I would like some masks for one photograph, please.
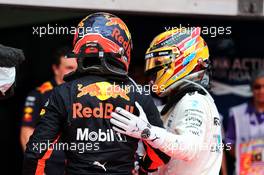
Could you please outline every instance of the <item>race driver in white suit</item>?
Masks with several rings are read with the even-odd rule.
[[[222,156],[222,144],[220,120],[218,112],[213,99],[206,89],[209,87],[209,53],[207,45],[200,35],[200,28],[196,27],[191,30],[180,29],[176,29],[164,32],[155,37],[146,53],[145,60],[145,72],[153,77],[152,84],[152,90],[157,97],[165,101],[165,105],[161,108],[161,117],[164,123],[166,129],[150,125],[146,118],[145,114],[139,103],[135,103],[140,113],[138,117],[121,108],[117,108],[111,115],[112,117],[111,121],[114,130],[132,137],[139,138],[144,142],[148,142],[152,146],[161,150],[172,158],[168,164],[156,170],[153,174],[164,175],[217,175],[220,171]],[[155,171],[151,168],[152,164],[148,158],[144,157],[141,163],[140,172]]]

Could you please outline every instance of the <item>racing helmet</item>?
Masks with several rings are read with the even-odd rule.
[[[146,52],[145,57],[145,73],[150,75],[151,74],[153,78],[152,84],[156,89],[154,93],[161,97],[167,96],[172,91],[176,91],[178,88],[191,83],[192,82],[198,83],[204,87],[207,87],[209,84],[209,77],[206,70],[208,70],[209,62],[209,51],[207,45],[203,39],[200,35],[201,29],[198,27],[194,27],[188,30],[185,28],[180,28],[167,31],[160,34],[154,38]]]
[[[86,17],[78,24],[76,32],[73,43],[73,53],[69,56],[77,58],[78,66],[77,71],[82,73],[85,72],[92,72],[105,74],[118,75],[127,75],[130,62],[132,43],[131,35],[125,23],[121,19],[114,15],[108,13],[101,12],[97,13],[94,13]]]

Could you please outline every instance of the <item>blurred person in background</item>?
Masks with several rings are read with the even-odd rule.
[[[264,159],[263,155],[264,151],[264,70],[259,70],[253,73],[251,84],[251,88],[253,93],[253,98],[249,101],[240,105],[236,106],[230,108],[228,126],[226,136],[226,143],[231,144],[231,149],[230,153],[236,160],[236,175],[264,175]]]
[[[4,99],[9,97],[9,96],[13,95],[14,91],[16,76],[16,67],[20,64],[25,60],[24,54],[22,50],[14,48],[4,46],[0,44],[0,99]]]
[[[209,51],[207,46],[200,34],[200,28],[196,27],[191,30],[177,29],[164,32],[155,37],[145,55],[145,72],[153,78],[151,83],[153,92],[156,97],[165,102],[164,105],[159,107],[162,120],[166,129],[157,127],[150,124],[143,109],[138,106],[140,112],[139,116],[129,113],[126,109],[118,108],[111,114],[112,118],[110,122],[114,125],[113,129],[121,133],[132,137],[139,138],[148,143],[153,147],[159,149],[171,157],[169,163],[161,167],[153,174],[164,175],[173,175],[177,174],[184,175],[215,175],[219,174],[222,160],[222,149],[221,124],[219,114],[212,97],[206,89],[209,87],[209,65]],[[156,170],[152,168],[152,163],[145,155],[140,162],[141,166],[138,172],[150,172]]]
[[[54,77],[49,81],[45,82],[41,85],[29,93],[26,99],[24,107],[20,137],[21,144],[24,152],[25,151],[26,145],[29,139],[33,132],[36,125],[40,118],[41,110],[51,93],[54,87],[63,83],[64,83],[63,77],[71,72],[75,71],[77,67],[77,63],[75,59],[69,59],[64,56],[71,52],[70,48],[66,47],[61,47],[63,48],[58,49],[53,57],[52,71],[53,69]],[[51,157],[47,162],[47,166],[44,172],[49,175],[63,175],[64,171],[65,157],[63,151],[56,150],[52,153]]]

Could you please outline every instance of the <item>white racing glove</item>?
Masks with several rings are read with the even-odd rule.
[[[111,117],[110,122],[114,125],[113,129],[118,132],[135,138],[145,140],[151,145],[156,148],[160,145],[162,144],[163,140],[160,136],[166,131],[165,129],[154,126],[149,123],[145,113],[141,106],[136,101],[135,104],[139,111],[139,116],[137,116],[129,112],[122,108],[118,107],[114,110],[116,111],[111,113],[112,119]]]

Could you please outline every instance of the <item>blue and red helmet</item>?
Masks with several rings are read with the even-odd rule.
[[[94,13],[86,17],[78,24],[76,32],[73,43],[73,54],[77,57],[78,63],[78,67],[79,71],[100,72],[104,74],[127,75],[129,67],[131,55],[132,43],[131,35],[125,23],[121,19],[114,15],[107,13],[100,12],[98,13]]]

